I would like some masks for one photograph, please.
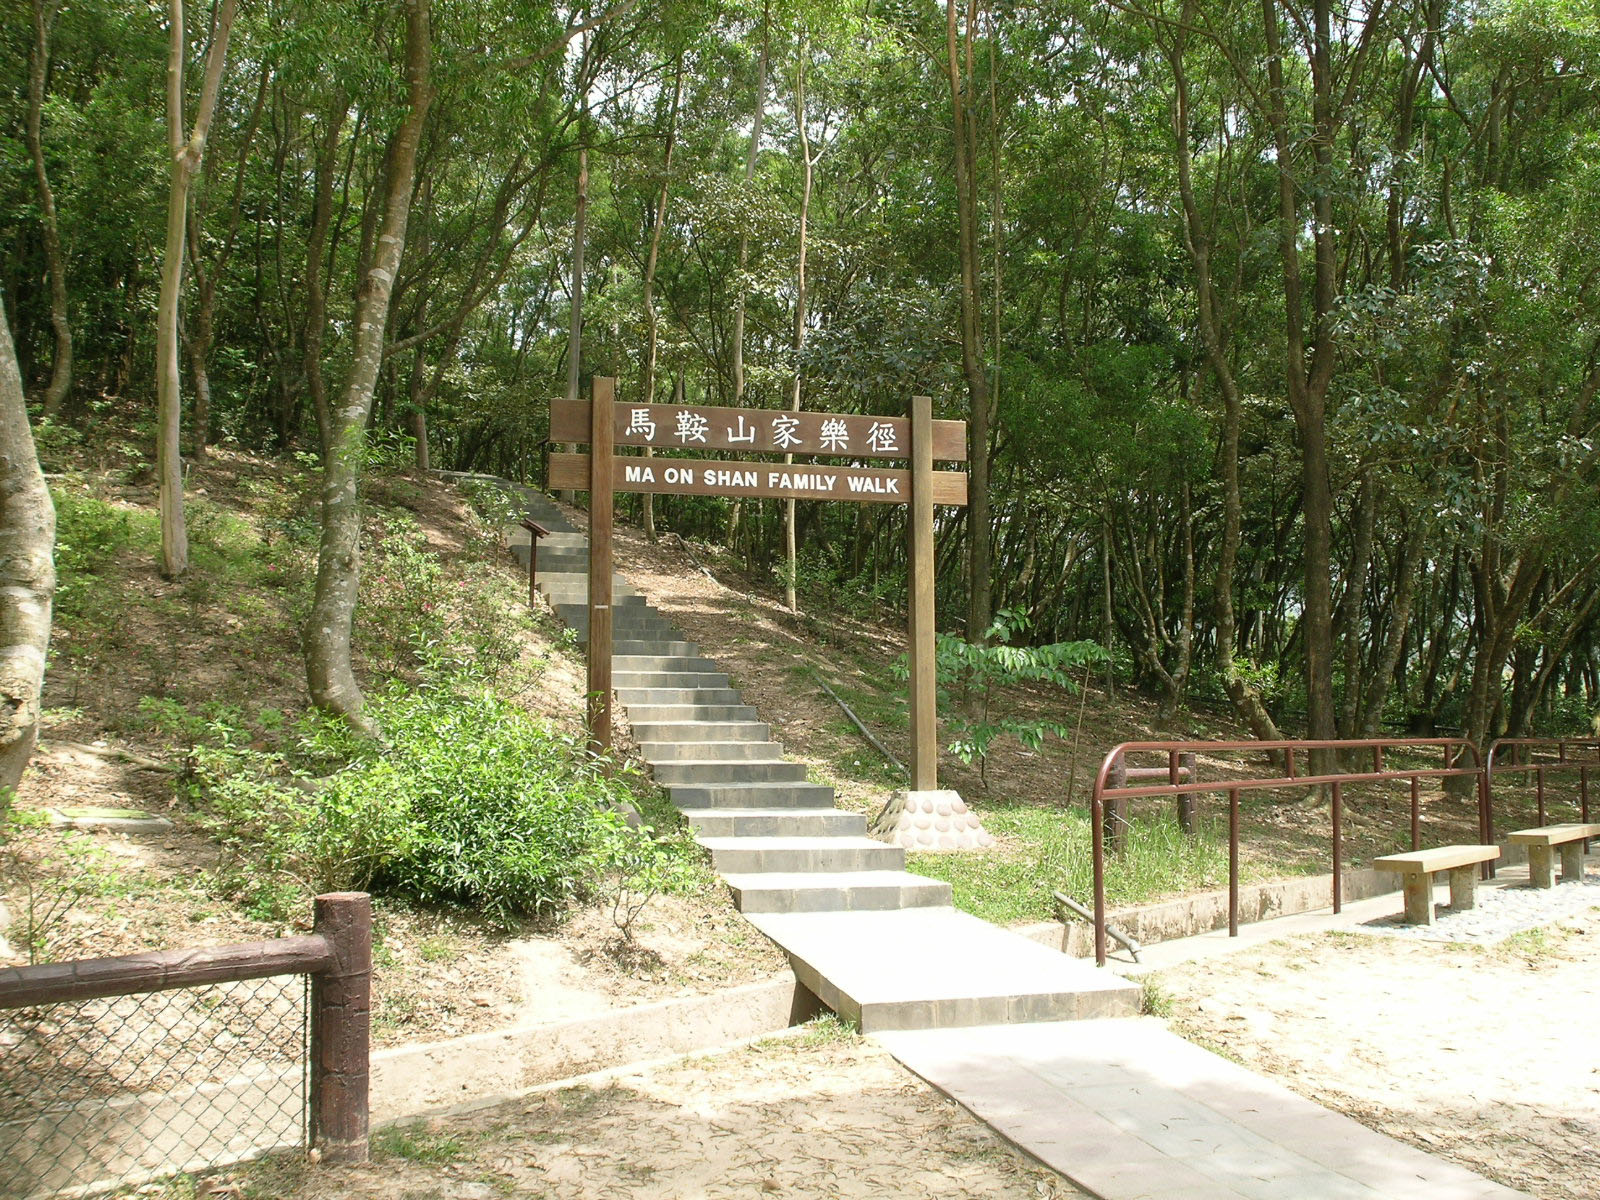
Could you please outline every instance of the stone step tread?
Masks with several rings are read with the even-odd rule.
[[[738,836],[718,837],[708,836],[697,838],[697,843],[708,850],[735,849],[757,851],[780,850],[837,850],[841,849],[898,852],[897,848],[872,838],[863,836],[823,836]]]
[[[766,741],[771,727],[765,722],[710,719],[699,721],[665,721],[646,719],[633,719],[632,724],[636,739],[642,742],[673,743],[678,741],[702,743]]]
[[[1139,1010],[1139,985],[947,906],[872,912],[751,913],[749,919],[789,954],[798,977],[834,1010],[862,1021],[864,1030],[986,1023],[986,1016],[999,1020],[1083,1019],[1094,1016],[1132,1016]]]
[[[687,688],[671,687],[639,687],[613,685],[623,704],[631,709],[635,705],[654,706],[679,705],[743,707],[741,694],[737,690],[726,687]]]
[[[724,811],[754,808],[772,812],[781,812],[820,807],[833,803],[834,792],[830,787],[799,781],[791,782],[777,781],[725,782],[705,781],[667,784],[667,791],[674,804],[685,811],[700,810]]]
[[[740,704],[645,704],[629,705],[630,719],[637,724],[689,724],[699,722],[725,722],[759,724],[757,710],[752,706]]]
[[[685,820],[705,836],[738,839],[753,837],[844,837],[865,836],[866,820],[862,814],[831,808],[813,808],[792,809],[730,808],[705,808],[684,810]]]

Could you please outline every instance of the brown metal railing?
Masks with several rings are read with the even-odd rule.
[[[1487,843],[1492,835],[1487,779],[1481,751],[1466,739],[1439,739],[1396,739],[1205,742],[1127,742],[1108,753],[1096,778],[1091,800],[1096,963],[1103,966],[1107,960],[1105,872],[1107,800],[1114,802],[1113,814],[1125,823],[1125,802],[1134,798],[1226,793],[1229,803],[1229,935],[1238,935],[1239,889],[1239,797],[1242,792],[1328,785],[1331,795],[1332,906],[1336,913],[1342,910],[1343,842],[1343,788],[1346,784],[1410,780],[1410,829],[1412,849],[1420,848],[1420,781],[1476,776],[1480,835]],[[1282,756],[1284,775],[1269,778],[1251,777],[1201,781],[1193,771],[1178,771],[1183,755],[1274,752]],[[1124,770],[1129,778],[1145,768],[1127,769],[1125,759],[1129,754],[1162,754],[1169,766],[1155,772],[1170,776],[1166,783],[1111,787],[1112,776]],[[1310,766],[1312,753],[1322,751],[1337,752],[1336,758],[1356,753],[1371,754],[1371,769],[1314,773]],[[1423,753],[1436,750],[1443,756],[1440,768],[1388,768],[1385,758],[1387,752]],[[1296,755],[1306,754],[1306,772],[1297,770]],[[1470,756],[1472,766],[1459,765]]]
[[[1590,769],[1600,771],[1600,740],[1576,739],[1500,738],[1491,744],[1486,763],[1492,817],[1493,791],[1497,779],[1509,775],[1532,775],[1535,781],[1538,825],[1547,824],[1546,773],[1577,772],[1579,785],[1578,804],[1580,822],[1589,823],[1590,811],[1588,783]]]

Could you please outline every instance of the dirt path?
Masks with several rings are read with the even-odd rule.
[[[293,1196],[300,1200],[485,1200],[504,1195],[549,1197],[553,1200],[705,1198],[918,1198],[1048,1200],[1084,1195],[1060,1177],[1026,1158],[949,1100],[922,1084],[870,1042],[825,1028],[823,1032],[615,1077],[607,1084],[561,1088],[470,1116],[380,1133],[377,1161],[360,1169],[319,1169],[286,1162],[256,1165],[240,1177],[246,1195]]]
[[[1404,941],[1357,933],[1331,934],[1280,942],[1222,961],[1192,964],[1155,977],[1170,999],[1173,1028],[1369,1126],[1547,1200],[1600,1197],[1600,1026],[1594,1022],[1594,996],[1600,992],[1600,909],[1580,921],[1520,935],[1492,948]]]

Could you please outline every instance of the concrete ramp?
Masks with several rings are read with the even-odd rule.
[[[1527,1196],[1378,1133],[1170,1033],[1160,1022],[1119,1020],[883,1033],[878,1038],[904,1065],[967,1108],[1011,1141],[1103,1200],[1525,1200]]]

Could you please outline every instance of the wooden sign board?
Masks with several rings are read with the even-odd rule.
[[[906,459],[911,455],[911,421],[906,418],[693,405],[614,405],[614,444],[684,450],[721,450],[747,453]],[[585,401],[552,400],[550,441],[565,443],[588,443],[591,435],[591,405]],[[966,422],[942,420],[932,421],[934,461],[966,461]]]
[[[612,459],[613,490],[621,492],[893,503],[911,502],[911,471],[748,462],[629,457]],[[555,489],[583,490],[590,487],[590,455],[553,452],[549,461],[549,486]],[[932,472],[932,503],[963,507],[967,502],[967,476],[963,471]]]

